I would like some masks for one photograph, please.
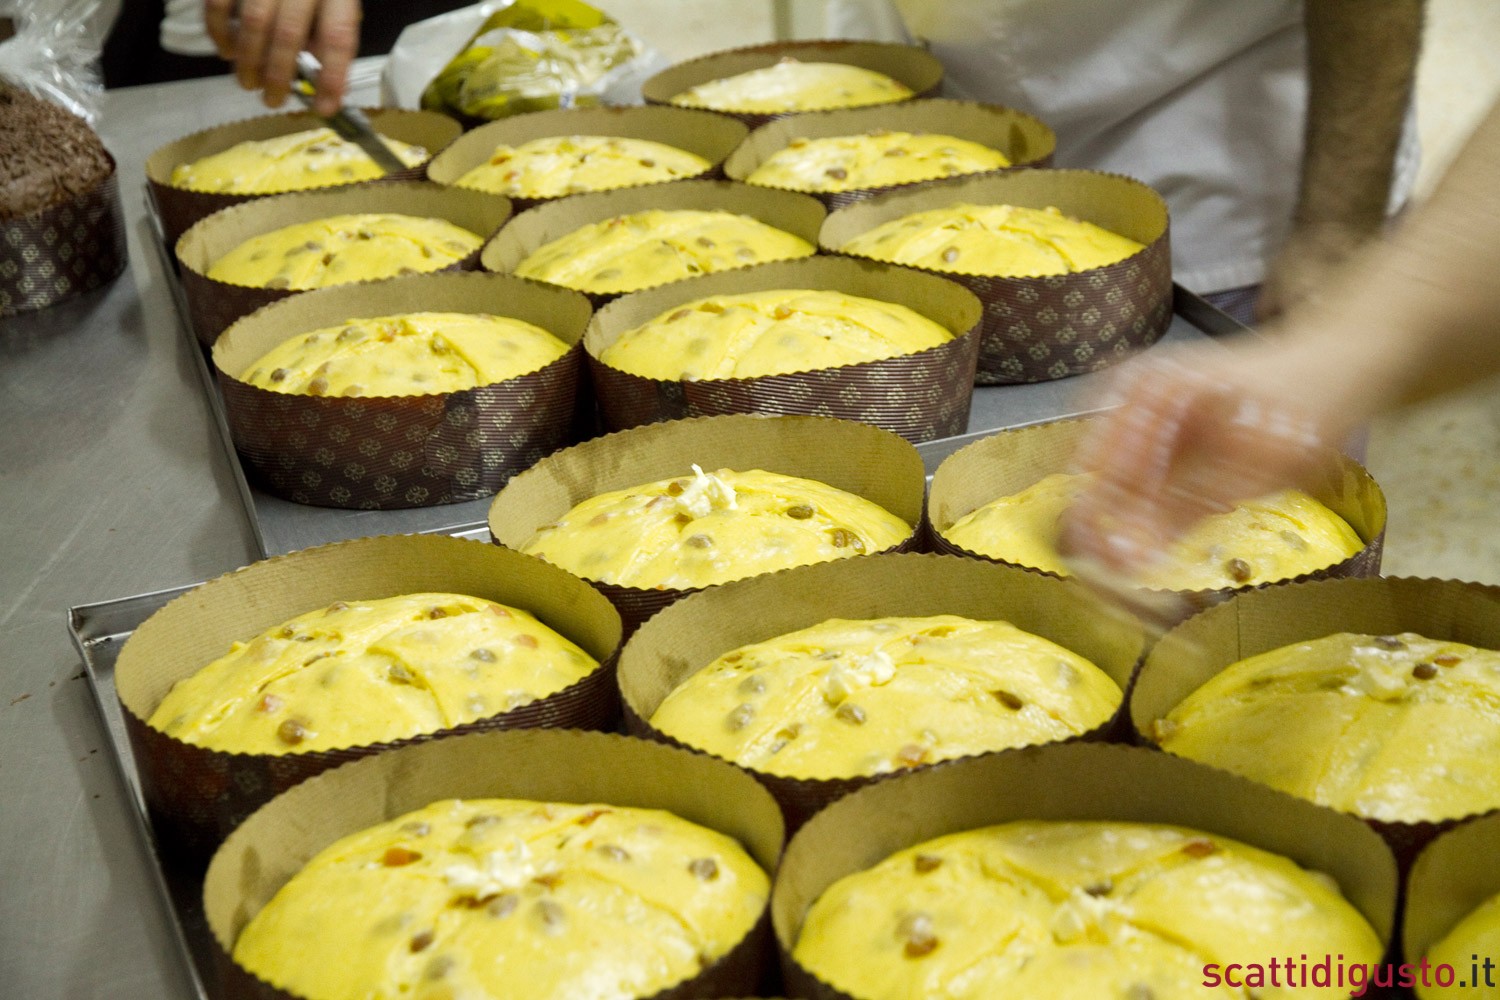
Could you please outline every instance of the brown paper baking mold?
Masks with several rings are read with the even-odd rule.
[[[128,253],[114,157],[106,152],[111,168],[106,177],[94,187],[47,208],[0,221],[0,317],[42,309],[108,284],[125,269]]]
[[[1132,694],[1128,717],[1143,743],[1153,721],[1163,717],[1197,688],[1232,663],[1280,647],[1341,632],[1381,635],[1412,631],[1433,639],[1452,640],[1485,648],[1500,648],[1500,588],[1460,582],[1404,578],[1334,579],[1265,588],[1244,593],[1185,622],[1166,634],[1147,657]],[[1446,821],[1404,823],[1364,820],[1387,839],[1404,871],[1427,842],[1468,817],[1457,817]]]
[[[270,305],[236,322],[217,339],[212,353],[235,446],[266,491],[294,502],[357,509],[390,509],[451,503],[492,495],[512,476],[571,441],[582,366],[580,341],[592,311],[582,294],[505,275],[445,272],[314,290]],[[238,377],[268,351],[290,337],[346,321],[417,311],[500,314],[542,327],[570,346],[566,355],[531,373],[467,390],[413,396],[323,397],[275,392],[240,381]]]
[[[806,40],[776,42],[712,53],[677,64],[653,76],[642,85],[642,95],[647,104],[669,105],[673,97],[697,85],[772,66],[786,58],[802,61],[848,64],[882,73],[906,85],[913,93],[912,99],[935,96],[941,88],[944,72],[941,61],[920,47],[889,43],[845,40]],[[773,120],[809,112],[717,112],[737,119],[754,128]],[[890,102],[876,107],[893,107],[902,102]]]
[[[618,216],[653,210],[678,210],[723,211],[745,215],[801,238],[817,248],[819,230],[827,214],[822,204],[812,196],[724,181],[684,180],[578,195],[551,201],[519,214],[482,248],[480,260],[484,270],[510,274],[537,249],[585,226]],[[628,293],[584,292],[597,307]]]
[[[514,478],[497,495],[489,511],[489,529],[496,544],[520,550],[541,526],[553,523],[578,504],[599,494],[689,474],[693,462],[708,471],[724,468],[740,471],[759,469],[818,481],[870,500],[913,526],[913,533],[892,551],[908,551],[918,546],[926,474],[916,449],[897,435],[867,425],[817,416],[728,415],[673,421],[613,433],[555,453]],[[620,611],[627,635],[658,611],[694,590],[636,588],[591,581]]]
[[[236,1000],[300,1000],[254,976],[230,960],[233,943],[253,915],[318,852],[340,838],[440,800],[494,797],[660,809],[735,838],[765,871],[774,874],[785,836],[779,813],[770,796],[748,776],[726,764],[699,755],[621,736],[557,730],[475,734],[399,749],[328,772],[274,799],[237,829],[216,853],[204,883],[204,907],[217,945],[224,997]],[[728,997],[756,992],[769,955],[768,920],[764,917],[735,948],[692,978],[651,996],[650,1000]]]
[[[1143,244],[1145,248],[1122,261],[1070,274],[1039,277],[1001,277],[934,270],[971,288],[986,306],[977,381],[983,384],[1009,384],[1045,381],[1101,370],[1155,343],[1170,326],[1173,296],[1168,213],[1165,201],[1146,184],[1118,175],[1082,170],[1029,169],[962,177],[893,190],[831,213],[822,230],[821,247],[836,254],[849,240],[890,220],[959,203],[1004,204],[1041,209],[1054,206],[1068,216],[1091,222]]]
[[[791,955],[808,907],[837,879],[871,867],[897,851],[948,834],[1022,820],[1153,822],[1178,825],[1226,837],[1275,853],[1335,878],[1345,898],[1363,914],[1382,941],[1390,942],[1397,900],[1397,869],[1386,845],[1360,822],[1222,772],[1160,753],[1116,745],[1073,743],[1015,750],[939,765],[865,788],[829,806],[799,831],[788,847],[773,890],[772,914],[788,995],[806,1000],[854,1000],[795,963]]]
[[[198,221],[226,207],[290,192],[248,195],[188,190],[171,185],[171,175],[176,167],[222,152],[244,141],[259,141],[323,127],[323,120],[308,110],[264,115],[209,128],[168,143],[151,153],[145,164],[148,186],[157,208],[167,246],[171,248],[185,231]],[[373,108],[365,111],[378,134],[427,149],[429,159],[461,134],[461,126],[451,118],[436,112]],[[415,167],[377,179],[381,182],[393,180],[419,180],[424,174],[426,162]],[[336,189],[345,189],[353,185],[338,185]]]
[[[215,280],[206,275],[213,263],[248,239],[287,226],[340,214],[387,212],[448,220],[486,240],[510,218],[511,205],[503,196],[436,185],[422,181],[385,181],[327,190],[271,196],[221,210],[191,226],[175,244],[181,279],[195,333],[203,347],[211,347],[215,339],[233,322],[263,306],[301,293],[295,290],[250,287]],[[443,270],[477,270],[478,250]]]
[[[471,169],[487,161],[498,144],[517,146],[532,140],[561,136],[611,136],[653,141],[694,153],[710,162],[710,167],[695,177],[708,179],[720,176],[725,159],[742,143],[748,131],[742,123],[710,112],[674,107],[632,106],[540,111],[490,122],[468,132],[428,164],[427,177],[438,184],[451,185]],[[557,199],[509,195],[517,212]]]
[[[1052,473],[1075,472],[1074,457],[1093,420],[1085,418],[1045,423],[998,433],[976,442],[947,457],[933,476],[928,504],[926,530],[932,550],[1005,563],[954,544],[942,534],[968,513],[998,498],[1018,493]],[[1378,575],[1386,524],[1386,505],[1382,490],[1361,465],[1343,455],[1328,452],[1317,475],[1306,486],[1307,492],[1341,516],[1365,543],[1359,552],[1338,563],[1288,580],[1259,586],[1276,586],[1281,583],[1337,577],[1365,577]],[[1169,592],[1178,598],[1168,603],[1188,614],[1209,607],[1254,588]]]
[[[122,648],[116,671],[117,689],[142,790],[158,838],[180,857],[203,858],[245,817],[276,794],[330,767],[399,746],[422,743],[457,733],[536,727],[611,728],[619,714],[613,667],[621,632],[619,617],[604,599],[577,579],[541,561],[486,544],[439,535],[391,535],[332,544],[266,560],[212,580],[168,604],[142,624]],[[232,641],[245,641],[283,621],[338,600],[381,598],[428,591],[463,593],[527,610],[600,661],[600,667],[567,689],[504,713],[445,730],[406,739],[333,750],[278,755],[219,752],[178,740],[146,724],[172,686],[226,653]]]
[[[606,429],[615,430],[664,420],[728,413],[813,414],[860,421],[890,430],[915,443],[964,433],[967,426],[979,342],[978,327],[982,306],[972,294],[957,284],[909,269],[844,258],[812,257],[693,278],[648,291],[623,296],[598,311],[583,342]],[[954,339],[914,354],[812,371],[748,378],[665,381],[638,376],[607,365],[598,358],[619,336],[681,305],[705,297],[778,289],[809,289],[842,292],[906,306],[949,330]]]
[[[1003,620],[1074,651],[1102,669],[1125,693],[1144,650],[1145,636],[1135,623],[1096,614],[1093,599],[1077,584],[1009,567],[939,555],[893,554],[805,566],[732,583],[693,594],[657,614],[631,637],[621,653],[617,674],[628,733],[685,747],[649,723],[666,696],[715,659],[743,646],[764,641],[836,618],[856,620],[953,614],[978,620]],[[795,832],[823,807],[853,791],[895,776],[891,774],[832,779],[798,779],[746,768],[770,790],[784,811],[789,831]],[[1104,740],[1123,728],[1124,701],[1110,719],[1077,739]]]
[[[1500,892],[1500,868],[1494,861],[1500,854],[1500,813],[1493,813],[1467,821],[1439,835],[1425,846],[1411,867],[1406,885],[1402,925],[1403,961],[1416,963],[1473,911]],[[1465,968],[1457,970],[1461,979],[1471,970]]]
[[[1056,146],[1055,134],[1045,123],[1024,112],[1003,106],[948,99],[922,99],[887,105],[800,114],[772,121],[756,129],[724,164],[725,175],[741,182],[794,139],[818,139],[859,135],[878,130],[944,135],[972,141],[1004,153],[1012,166],[962,175],[967,177],[986,176],[1008,170],[1050,166]],[[831,192],[806,191],[834,210],[879,194],[945,178],[933,177],[896,185]]]

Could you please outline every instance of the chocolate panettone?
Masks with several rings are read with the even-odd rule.
[[[50,208],[96,189],[115,168],[99,136],[83,119],[52,103],[0,82],[0,219],[12,219]]]

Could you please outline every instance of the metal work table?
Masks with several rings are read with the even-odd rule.
[[[261,112],[258,102],[225,78],[111,91],[103,101],[100,131],[117,160],[129,240],[129,270],[109,287],[42,313],[0,321],[0,843],[0,993],[39,1000],[185,997],[186,983],[148,876],[146,857],[101,735],[61,613],[69,605],[171,586],[217,575],[255,558],[253,539],[176,316],[155,250],[149,245],[142,196],[144,158],[161,143],[204,127]]]
[[[261,113],[256,100],[225,77],[110,92],[103,101],[100,131],[116,158],[130,241],[130,270],[109,287],[46,312],[0,322],[0,789],[0,993],[35,1000],[59,998],[181,998],[189,992],[124,790],[115,775],[64,621],[65,608],[200,581],[253,561],[260,553],[204,393],[189,339],[181,334],[161,261],[153,248],[142,197],[144,158],[160,144],[209,125]],[[1034,422],[1066,413],[1083,379],[1014,391],[1003,404],[991,390],[976,401],[977,427]],[[1179,318],[1171,339],[1202,337]]]

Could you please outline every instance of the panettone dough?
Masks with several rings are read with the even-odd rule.
[[[547,331],[524,321],[494,315],[424,312],[355,320],[291,337],[247,367],[240,377],[244,382],[278,392],[325,396],[396,396],[454,392],[510,379],[539,369],[564,355],[568,346]]]
[[[1445,988],[1437,985],[1435,976],[1429,980],[1429,985],[1416,984],[1415,992],[1419,1000],[1500,1000],[1500,980],[1492,964],[1487,971],[1480,965],[1479,976],[1488,976],[1489,984],[1477,981],[1473,974],[1476,960],[1481,963],[1500,955],[1500,896],[1493,896],[1468,914],[1428,951],[1425,961],[1433,968],[1445,964],[1452,967],[1456,974],[1455,984]]]
[[[790,289],[708,297],[683,304],[620,336],[599,354],[601,362],[644,378],[670,380],[748,378],[842,366],[915,353],[942,344],[953,337],[946,328],[904,306],[832,291]]]
[[[1442,821],[1500,807],[1500,698],[1500,652],[1405,633],[1389,637],[1340,633],[1264,652],[1226,667],[1149,728],[1152,736],[1170,752],[1234,772],[1305,799],[1371,819],[1396,822]]]
[[[1135,579],[1139,586],[1159,589],[1198,590],[1246,587],[1288,579],[1334,565],[1359,552],[1365,544],[1342,518],[1315,499],[1300,491],[1287,490],[1241,504],[1232,511],[1206,517],[1171,546],[1161,561],[1141,571]],[[1049,475],[1020,493],[994,500],[963,517],[941,533],[948,541],[978,554],[1061,575],[1069,573],[1056,547],[1061,516],[1089,481],[1086,475],[1059,474]]]
[[[470,596],[445,593],[421,593],[383,599],[339,601],[266,630],[249,641],[232,643],[228,653],[175,684],[150,718],[149,726],[186,742],[224,752],[277,754],[323,750],[395,740],[433,732],[504,712],[567,688],[597,668],[594,658],[525,611]]]
[[[1031,277],[1067,274],[1116,263],[1144,249],[1142,244],[1088,222],[1067,217],[1055,208],[1038,209],[1001,205],[954,204],[949,207],[915,213],[889,221],[851,239],[840,248],[844,252],[880,260],[946,272],[1005,277]]]
[[[240,195],[270,194],[348,184],[383,177],[385,172],[355,144],[343,139],[328,128],[319,128],[261,140],[247,140],[223,151],[175,167],[171,176],[171,186],[196,191]],[[427,159],[429,153],[421,147],[382,137],[394,154],[409,167],[415,167]]]
[[[662,143],[634,138],[606,136],[563,136],[534,139],[517,146],[498,145],[486,161],[462,175],[455,185],[517,197],[550,198],[571,194],[647,184],[694,176],[707,171],[713,164],[699,155]]]
[[[1244,989],[1205,987],[1207,965],[1286,962],[1288,956],[1341,956],[1345,964],[1379,962],[1384,948],[1368,922],[1341,894],[1332,879],[1286,859],[1224,837],[1173,826],[1140,823],[1023,821],[945,836],[896,853],[873,867],[836,881],[810,908],[793,952],[798,963],[846,994],[868,1000],[1159,1000],[1244,999]],[[1349,989],[1270,989],[1251,995],[1297,998],[1348,996]]]
[[[245,969],[307,1000],[363,1000],[401,997],[413,1000],[520,997],[536,1000],[625,1000],[649,996],[693,976],[737,945],[754,927],[768,898],[769,878],[733,839],[660,810],[496,799],[444,800],[339,840],[308,862],[248,924],[235,945],[234,957]]]
[[[836,192],[885,187],[1003,168],[1012,165],[1002,152],[979,143],[947,135],[878,130],[866,134],[819,138],[796,138],[757,167],[746,179],[751,184],[809,192]]]
[[[671,98],[671,104],[735,113],[772,113],[858,107],[902,101],[913,96],[912,90],[901,82],[876,71],[839,63],[805,62],[788,58],[768,67],[697,85]]]
[[[533,251],[514,271],[518,275],[597,294],[630,292],[687,278],[772,261],[812,256],[817,249],[805,240],[750,217],[723,211],[673,210],[649,210],[586,225]]]
[[[577,505],[554,524],[541,528],[521,549],[588,580],[638,588],[685,589],[704,587],[786,568],[887,550],[911,535],[911,526],[871,501],[822,483],[761,470],[704,472],[694,464],[692,475],[601,494]]]
[[[1052,642],[1003,622],[943,616],[853,621],[837,619],[728,652],[687,679],[666,698],[651,717],[652,726],[682,742],[754,770],[794,778],[827,779],[871,775],[957,757],[1070,738],[1099,727],[1113,715],[1124,697],[1118,685],[1090,661]]]
[[[248,239],[210,265],[207,277],[230,284],[253,287],[302,290],[448,268],[480,248],[481,237],[446,220],[394,214],[367,213],[335,216],[280,228]]]

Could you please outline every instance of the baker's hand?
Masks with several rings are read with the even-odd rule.
[[[1238,502],[1297,484],[1312,471],[1341,430],[1303,396],[1297,379],[1288,379],[1283,348],[1263,343],[1234,345],[1231,351],[1213,348],[1185,350],[1129,365],[1116,376],[1109,401],[1120,406],[1099,419],[1080,449],[1078,465],[1096,476],[1064,518],[1061,546],[1066,554],[1099,562],[1129,576],[1160,559],[1168,544],[1206,515],[1231,509]]]
[[[323,65],[317,84],[316,112],[325,116],[336,112],[343,102],[349,67],[358,50],[361,0],[205,0],[205,23],[222,57],[233,62],[240,85],[249,90],[261,89],[266,106],[280,107],[290,92],[297,54],[304,49],[311,51]]]

